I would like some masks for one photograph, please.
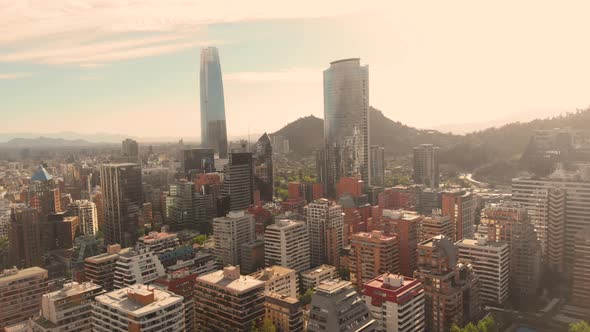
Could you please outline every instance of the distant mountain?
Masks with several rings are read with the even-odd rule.
[[[90,146],[94,144],[85,140],[79,139],[74,140],[70,140],[59,138],[39,137],[37,138],[15,138],[8,141],[4,143],[0,143],[0,147],[1,146],[12,148],[41,148],[64,147],[81,147]]]
[[[324,123],[323,119],[318,118],[312,115],[306,117],[300,118],[288,124],[276,132],[269,136],[279,135],[288,139],[291,150],[298,155],[305,156],[312,154],[314,150],[321,148],[323,145],[323,130]]]

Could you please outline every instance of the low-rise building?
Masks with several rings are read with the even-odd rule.
[[[322,282],[328,280],[336,278],[338,272],[335,266],[328,265],[325,264],[318,267],[307,270],[301,273],[301,279],[302,291],[319,286]]]
[[[275,293],[268,293],[265,297],[265,318],[270,320],[278,330],[276,331],[287,332],[302,332],[304,328],[303,312],[299,302],[296,298],[286,296]]]
[[[265,294],[274,293],[293,298],[297,298],[298,290],[299,286],[298,282],[297,271],[276,265],[258,271],[254,273],[250,274],[250,276],[258,280],[265,282]]]
[[[119,289],[136,284],[148,284],[165,275],[165,270],[158,257],[151,251],[147,248],[135,248],[124,253],[120,254],[116,262],[114,278],[114,288]]]

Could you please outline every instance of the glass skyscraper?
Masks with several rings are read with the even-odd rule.
[[[325,171],[324,186],[329,197],[335,197],[335,185],[341,177],[350,177],[359,176],[365,183],[370,183],[369,152],[369,121],[368,117],[369,99],[369,80],[368,65],[361,66],[359,58],[351,58],[332,62],[329,68],[324,71],[324,154]]]
[[[223,85],[218,49],[214,47],[203,48],[201,53],[200,76],[201,117],[201,141],[202,147],[215,149],[219,154],[220,158],[227,158],[227,152],[228,146],[226,124]]]

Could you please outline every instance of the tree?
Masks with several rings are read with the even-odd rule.
[[[276,327],[270,319],[266,318],[264,318],[263,321],[262,328],[261,326],[260,332],[276,332]]]
[[[340,279],[345,280],[350,280],[350,271],[348,267],[344,266],[340,266],[338,271]]]
[[[590,332],[590,325],[585,321],[578,321],[580,322],[570,324],[568,332]]]
[[[204,234],[196,236],[192,239],[193,244],[197,244],[202,245],[206,242],[208,238],[207,235],[202,235]]]
[[[451,328],[450,332],[462,332],[462,329],[455,324],[453,324]]]
[[[308,288],[304,294],[300,297],[300,302],[302,306],[306,305],[311,303],[312,295],[313,297],[313,290],[312,288]]]
[[[454,323],[451,328],[450,332],[498,332],[499,330],[497,326],[493,317],[491,316],[487,316],[476,324],[472,323],[467,324],[464,328],[461,328]],[[584,332],[590,332],[590,331],[586,331],[582,330]],[[578,330],[573,332],[579,332]]]

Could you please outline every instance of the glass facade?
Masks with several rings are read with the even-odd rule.
[[[214,47],[203,48],[201,54],[200,77],[201,120],[201,143],[203,147],[215,149],[221,158],[227,158],[227,136],[225,112],[223,84],[218,50]]]

